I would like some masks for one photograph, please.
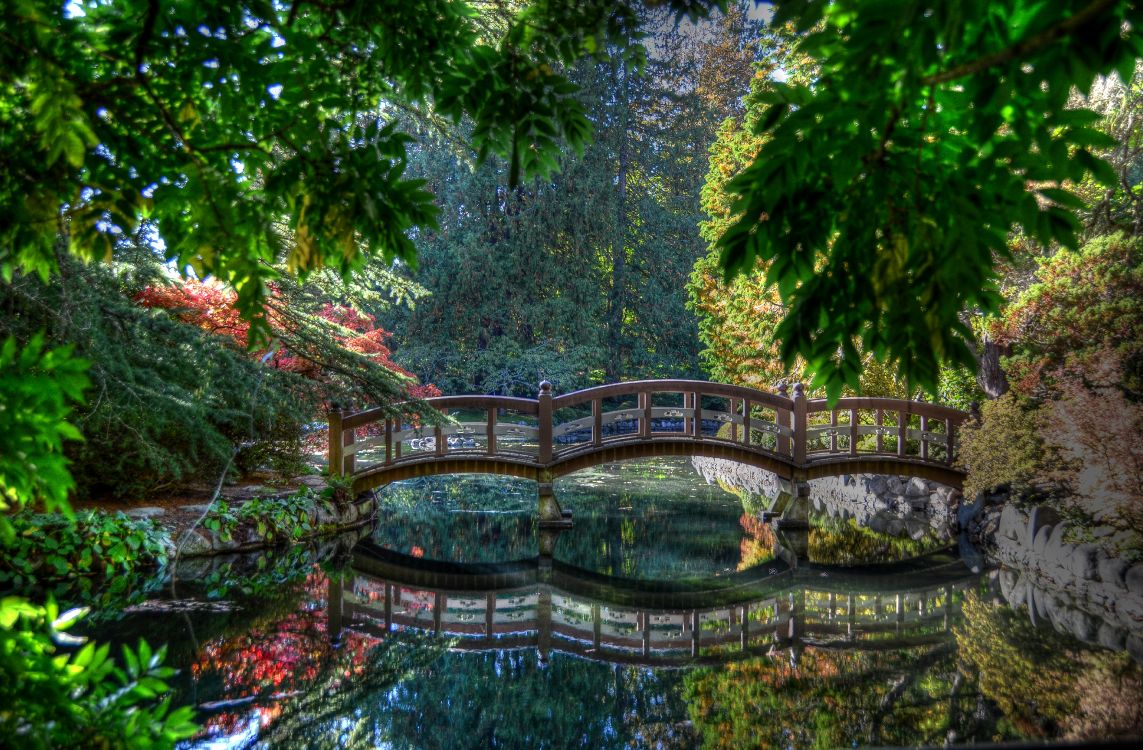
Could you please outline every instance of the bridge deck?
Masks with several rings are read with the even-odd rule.
[[[737,386],[689,380],[654,380],[612,384],[553,397],[549,383],[541,383],[537,399],[484,396],[450,396],[427,400],[445,419],[433,427],[402,423],[393,410],[374,409],[356,413],[334,412],[329,417],[329,466],[332,474],[352,477],[356,493],[405,478],[452,473],[496,473],[548,482],[559,476],[602,463],[644,457],[678,455],[726,458],[773,471],[783,478],[801,480],[846,473],[907,473],[961,488],[964,474],[955,464],[957,431],[969,415],[962,411],[930,403],[880,398],[842,398],[833,407],[821,399],[807,399],[799,383],[790,397],[783,389],[775,394]]]

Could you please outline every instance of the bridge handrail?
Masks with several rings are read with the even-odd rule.
[[[437,410],[470,409],[486,412],[484,421],[426,427],[404,425],[392,408],[374,408],[351,414],[336,410],[329,415],[329,467],[334,475],[358,475],[356,456],[384,445],[384,467],[457,457],[500,460],[545,471],[615,445],[651,446],[686,440],[734,448],[798,470],[816,470],[826,461],[843,462],[891,458],[903,463],[953,467],[959,427],[970,415],[954,408],[925,402],[875,397],[846,397],[831,405],[824,399],[806,399],[802,384],[796,384],[790,398],[783,387],[777,395],[747,387],[694,380],[676,379],[632,381],[603,385],[553,397],[549,382],[541,383],[537,399],[487,395],[440,396],[426,401]],[[592,415],[556,424],[555,412],[590,402]],[[604,413],[604,399],[638,395],[638,406]],[[682,393],[683,406],[654,406],[654,394]],[[636,420],[637,431],[607,432],[604,428],[618,420]],[[703,397],[727,398],[727,409],[702,409]],[[703,434],[711,419],[730,424],[729,433]],[[501,409],[529,417],[526,423],[501,421]],[[384,430],[357,437],[358,429],[382,421]],[[564,436],[583,431],[591,435],[586,442],[581,436],[569,443]],[[682,418],[682,427],[659,421],[666,417]],[[402,453],[405,441],[415,452]]]
[[[954,408],[929,402],[879,397],[841,397],[834,406],[829,406],[827,399],[808,399],[807,404],[807,413],[815,413],[856,409],[881,409],[885,411],[903,411],[907,414],[962,421],[968,417],[967,413]]]
[[[569,407],[599,399],[643,393],[692,393],[697,392],[705,396],[711,396],[747,399],[755,403],[773,408],[789,410],[793,408],[793,399],[747,387],[703,381],[677,379],[679,380],[651,380],[629,381],[592,387],[551,398],[553,410]]]

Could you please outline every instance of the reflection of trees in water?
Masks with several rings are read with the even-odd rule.
[[[1033,626],[1026,613],[972,594],[963,602],[964,623],[955,631],[963,666],[978,677],[982,693],[997,704],[1017,734],[1024,737],[1085,739],[1129,738],[1143,735],[1143,669],[1127,653],[1088,649],[1074,639],[1047,628]]]
[[[749,513],[745,513],[740,517],[739,522],[746,534],[742,539],[740,545],[740,560],[737,567],[737,571],[742,571],[770,561],[774,559],[777,543],[776,536],[770,524]]]
[[[695,738],[689,725],[676,719],[686,714],[679,696],[680,673],[668,670],[656,671],[593,662],[555,653],[548,664],[542,666],[534,650],[472,654],[448,653],[430,667],[419,679],[402,682],[390,695],[390,707],[379,719],[382,734],[397,748],[476,748],[499,747],[557,748],[693,747]]]
[[[870,562],[886,562],[913,558],[935,550],[943,545],[930,535],[918,541],[907,537],[897,537],[873,531],[860,525],[853,519],[843,519],[815,513],[811,519],[811,526],[809,534],[809,558],[811,562],[828,565],[857,565]]]
[[[740,564],[743,537],[755,539],[738,524],[741,509],[735,499],[704,483],[686,463],[659,461],[625,465],[561,480],[556,489],[559,503],[574,514],[574,528],[559,536],[555,556],[562,561],[609,575],[648,578],[690,578],[732,571]],[[528,481],[482,476],[452,476],[421,479],[392,485],[382,495],[379,524],[373,539],[383,546],[409,555],[418,547],[425,558],[467,562],[500,562],[536,556],[536,485]]]
[[[941,745],[945,743],[1018,739],[1106,739],[1138,737],[1143,731],[1143,669],[1126,654],[1088,649],[1072,638],[1033,625],[1025,614],[969,591],[963,603],[963,621],[955,627],[955,643],[881,652],[805,650],[795,662],[784,652],[687,674],[684,695],[690,714],[706,748],[758,747],[795,748],[864,745]]]
[[[786,654],[760,657],[721,668],[697,670],[686,677],[685,692],[688,709],[705,748],[823,748],[862,745],[941,745],[954,729],[959,740],[992,740],[995,734],[975,718],[976,706],[964,684],[957,677],[955,651],[951,643],[881,652],[806,649],[794,664]]]

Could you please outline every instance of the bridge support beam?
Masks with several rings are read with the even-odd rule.
[[[557,499],[551,482],[538,482],[539,545],[540,565],[550,569],[554,547],[560,533],[574,527],[570,511],[565,511],[561,508]]]

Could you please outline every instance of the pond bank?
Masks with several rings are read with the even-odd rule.
[[[160,528],[169,558],[191,558],[244,553],[308,540],[333,536],[365,526],[375,517],[377,506],[375,493],[369,492],[351,500],[339,497],[318,475],[297,478],[295,490],[277,490],[258,485],[225,488],[215,502],[156,505],[132,508],[122,512],[130,519],[150,521]]]
[[[999,585],[1006,600],[1015,605],[1025,604],[1032,619],[1049,622],[1059,631],[1069,633],[1084,643],[1115,649],[1125,648],[1136,661],[1143,663],[1143,562],[1130,563],[1094,543],[1070,543],[1073,529],[1051,508],[1039,506],[1026,513],[1011,502],[1000,502],[999,498],[983,496],[963,512],[966,538],[982,552],[989,565],[1000,566]]]

